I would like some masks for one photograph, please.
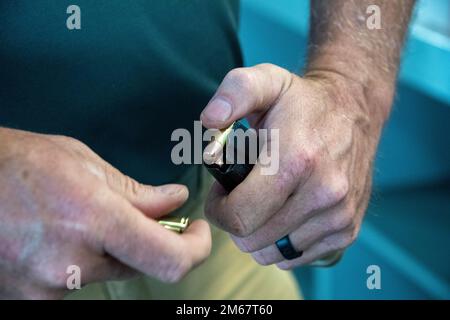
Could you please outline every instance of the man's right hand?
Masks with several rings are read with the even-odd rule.
[[[22,131],[0,128],[0,298],[62,298],[67,291],[67,267],[74,264],[80,267],[82,284],[113,279],[121,279],[141,272],[167,282],[175,282],[184,276],[189,270],[208,256],[211,248],[211,239],[209,227],[205,221],[196,221],[181,235],[175,234],[157,223],[154,219],[163,216],[179,207],[186,201],[188,194],[186,187],[179,185],[150,186],[141,184],[121,173],[102,159],[85,145],[77,140],[68,137],[37,134]]]

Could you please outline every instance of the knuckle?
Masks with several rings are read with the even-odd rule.
[[[47,137],[49,138],[55,142],[65,143],[67,144],[78,145],[82,144],[80,141],[72,137],[64,135],[51,135]]]
[[[253,68],[261,70],[262,72],[266,72],[269,74],[278,74],[286,78],[290,78],[290,77],[294,76],[294,74],[284,68],[281,67],[271,63],[262,63],[253,67]]]
[[[263,253],[259,251],[252,253],[252,256],[255,261],[259,264],[263,266],[267,266],[272,264],[272,262],[269,258],[268,256]]]
[[[328,197],[328,199],[330,199],[331,204],[335,204],[339,203],[343,200],[344,200],[347,195],[348,189],[348,185],[345,183],[342,183],[335,185],[328,188],[326,193]]]
[[[315,153],[310,151],[306,150],[299,149],[298,151],[294,153],[293,160],[294,162],[295,160],[295,166],[293,166],[293,170],[294,169],[292,173],[297,175],[298,176],[302,176],[308,173],[312,172],[315,166],[316,158],[317,157]]]
[[[232,234],[231,233],[231,237],[236,246],[243,252],[246,253],[250,253],[254,251],[251,242],[246,238],[242,238],[235,236]]]
[[[261,63],[255,66],[256,67],[265,70],[284,70],[284,69],[277,66],[271,63]]]
[[[338,231],[349,229],[354,224],[354,220],[353,213],[349,211],[345,210],[340,212],[336,215],[336,216],[332,224],[332,226],[333,230]]]
[[[229,224],[230,230],[231,233],[239,237],[246,237],[250,236],[253,232],[253,228],[249,225],[243,222],[242,218],[237,214],[233,215],[236,217],[233,221],[233,222]]]
[[[169,266],[170,267],[164,268],[162,268],[162,272],[159,276],[159,277],[163,282],[170,283],[176,283],[183,279],[183,278],[187,273],[191,267],[191,262],[186,258],[182,255],[180,255],[177,259],[176,261],[172,261]]]
[[[350,246],[351,245],[356,241],[357,237],[357,233],[350,233],[352,234],[348,237],[348,241],[347,246]]]
[[[302,168],[301,172],[302,174],[305,172],[310,172],[314,169],[316,160],[316,156],[314,153],[306,151],[302,151],[304,152],[300,152],[297,156]]]
[[[220,228],[228,232],[237,237],[243,238],[249,236],[254,231],[252,226],[244,222],[240,214],[235,209],[231,208],[224,212],[221,210],[215,210],[215,208],[212,208],[212,205],[207,204],[205,208],[205,215],[207,218],[209,220]]]
[[[83,153],[84,152],[93,152],[86,144],[79,140],[75,138],[69,136],[61,135],[56,135],[58,136],[53,136],[53,140],[62,144],[70,146],[75,151]]]
[[[122,186],[124,183],[122,177],[119,175],[113,170],[111,170],[107,168],[105,168],[105,180],[108,186]]]
[[[347,196],[349,189],[349,185],[348,181],[345,177],[337,176],[330,180],[333,182],[324,183],[319,186],[316,191],[316,196],[321,204],[323,208],[331,207],[339,203],[344,200]]]
[[[123,177],[124,183],[124,191],[128,194],[135,196],[139,196],[140,193],[142,189],[142,185],[140,183],[133,179],[127,176],[125,176]]]
[[[73,145],[79,148],[85,148],[87,147],[84,143],[77,139],[72,137],[66,136],[60,136],[62,141]]]
[[[275,177],[275,183],[276,191],[282,193],[289,191],[293,186],[297,185],[300,181],[308,178],[311,173],[313,169],[315,160],[313,155],[306,152],[302,150],[300,150],[288,156],[284,159],[283,168]]]
[[[339,250],[342,250],[348,247],[353,244],[357,237],[357,234],[352,232],[351,233],[347,233],[342,237],[337,246],[338,251]]]
[[[291,174],[289,169],[281,171],[274,178],[273,189],[274,187],[273,191],[278,194],[283,195],[289,192],[291,188],[289,187],[294,184],[295,181],[297,181],[293,174]]]
[[[136,197],[140,196],[144,189],[145,189],[143,185],[134,179],[121,173],[120,171],[114,169],[108,168],[105,171],[105,177],[107,185],[111,187],[119,190],[125,194],[131,196]]]
[[[246,68],[236,68],[228,72],[226,77],[233,85],[245,91],[250,91],[252,90],[254,81],[251,72]]]
[[[285,261],[278,263],[275,265],[280,269],[286,271],[292,270],[295,266],[290,262]]]
[[[350,232],[349,239],[349,243],[350,241],[349,245],[353,244],[356,240],[358,236],[360,229],[360,227],[355,226]]]

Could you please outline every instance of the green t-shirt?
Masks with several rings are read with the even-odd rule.
[[[222,79],[229,70],[242,64],[239,44],[237,38],[238,2],[225,0],[75,0],[17,0],[0,2],[0,126],[45,133],[62,134],[80,139],[117,168],[143,182],[156,184],[169,181],[180,175],[186,169],[172,164],[170,157],[171,148],[175,143],[170,141],[172,131],[177,128],[190,129]],[[81,30],[68,30],[66,20],[72,15],[65,10],[74,3],[81,11]]]

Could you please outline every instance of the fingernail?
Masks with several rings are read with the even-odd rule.
[[[169,195],[174,195],[178,194],[184,190],[184,187],[180,185],[166,185],[159,187],[159,189],[162,193]]]
[[[203,112],[202,117],[207,119],[208,120],[218,122],[223,122],[227,120],[231,115],[232,111],[232,107],[229,102],[221,98],[217,97],[212,100],[207,106]]]

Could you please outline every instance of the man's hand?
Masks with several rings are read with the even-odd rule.
[[[304,79],[273,65],[265,65],[231,70],[200,117],[206,127],[224,128],[236,120],[247,115],[254,128],[280,129],[280,165],[278,174],[271,176],[261,175],[261,167],[257,165],[243,182],[227,196],[217,183],[211,191],[206,207],[206,214],[220,226],[234,235],[233,239],[243,251],[250,252],[257,261],[264,265],[276,263],[280,268],[286,269],[310,263],[348,246],[353,242],[359,230],[371,190],[371,167],[383,123],[387,119],[392,102],[401,49],[415,0],[311,0],[311,11],[308,65]],[[274,243],[288,234],[295,249],[305,252],[296,260],[284,260]],[[381,14],[381,29],[369,29],[366,23],[368,6],[379,6]]]
[[[209,227],[205,221],[196,221],[181,236],[166,229],[154,220],[181,206],[188,197],[187,189],[180,185],[167,185],[156,187],[141,184],[119,172],[79,141],[67,137],[36,134],[0,128],[0,296],[4,298],[60,298],[66,293],[67,267],[75,264],[81,268],[81,280],[83,284],[104,280],[119,279],[141,272],[168,282],[176,281],[209,254],[211,243]]]
[[[370,110],[381,110],[386,107],[374,101],[367,101],[363,88],[353,81],[337,73],[326,71],[311,71],[302,78],[274,65],[265,64],[252,67],[232,70],[225,78],[213,98],[203,112],[201,118],[206,127],[224,128],[237,119],[248,116],[253,128],[279,129],[280,145],[279,152],[280,164],[278,174],[270,176],[261,174],[261,165],[257,163],[246,179],[227,195],[217,182],[213,187],[206,205],[206,215],[217,225],[233,234],[234,241],[242,251],[251,253],[255,260],[264,265],[277,264],[282,270],[307,264],[349,246],[357,236],[370,194],[372,162],[384,119],[384,113]],[[293,260],[285,260],[274,243],[288,234],[295,249],[304,252],[302,256]]]

